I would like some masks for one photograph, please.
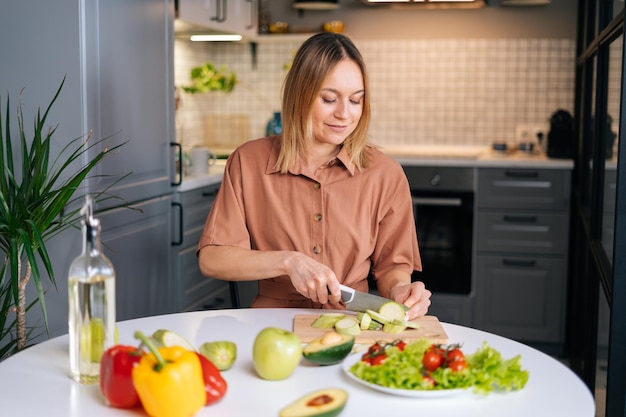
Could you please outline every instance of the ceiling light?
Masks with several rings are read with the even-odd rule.
[[[361,0],[363,3],[374,6],[385,6],[393,8],[474,8],[481,8],[486,6],[486,0]],[[547,0],[539,0],[543,2]],[[538,0],[530,0],[533,1],[540,1]]]
[[[319,0],[315,1],[311,0],[294,0],[293,5],[294,8],[305,10],[330,10],[339,8],[339,0]]]

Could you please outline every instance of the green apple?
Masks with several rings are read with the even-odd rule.
[[[267,327],[260,331],[256,336],[253,347],[253,361],[256,372],[262,378],[268,380],[281,380],[290,376],[298,365],[302,356],[302,343],[299,337],[294,333],[284,329],[273,327]]]

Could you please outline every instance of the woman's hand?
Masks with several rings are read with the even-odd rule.
[[[341,296],[338,280],[334,272],[327,266],[303,254],[293,251],[286,261],[288,275],[294,287],[299,293],[315,302],[322,304],[330,303],[340,308],[339,303]]]
[[[432,294],[420,280],[409,284],[398,284],[391,289],[390,294],[392,299],[409,307],[407,314],[407,319],[410,320],[426,315],[426,314],[431,303],[430,298]]]

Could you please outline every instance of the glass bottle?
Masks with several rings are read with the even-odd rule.
[[[269,136],[281,134],[282,130],[282,126],[281,113],[279,112],[274,112],[274,114],[272,118],[268,121],[266,129],[266,136]]]
[[[68,287],[69,315],[68,313],[70,368],[71,376],[75,381],[86,384],[95,383],[99,380],[100,363],[101,357],[104,351],[115,344],[115,272],[112,264],[101,251],[100,232],[101,228],[99,220],[93,217],[93,201],[87,194],[85,203],[80,212],[85,217],[81,222],[82,226],[83,242],[82,253],[72,263],[69,270]]]

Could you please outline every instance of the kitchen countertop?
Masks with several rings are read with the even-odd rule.
[[[536,168],[559,169],[573,169],[574,163],[572,159],[560,159],[550,158],[542,151],[536,150],[532,153],[517,151],[510,151],[502,152],[492,150],[490,146],[417,145],[389,145],[380,147],[381,151],[393,157],[404,165],[440,166],[490,168]]]
[[[502,152],[492,150],[490,146],[452,145],[389,145],[380,147],[381,151],[391,156],[403,165],[438,166],[461,167],[493,168],[567,169],[573,169],[574,163],[572,159],[562,159],[548,158],[544,152],[536,150],[532,153],[527,153],[519,151],[510,151]],[[218,159],[215,164],[210,166],[206,175],[198,176],[185,176],[181,185],[175,187],[175,192],[183,192],[222,182],[226,160]]]
[[[183,180],[181,185],[173,187],[175,192],[184,192],[207,186],[221,183],[223,177],[226,161],[227,160],[219,159],[214,164],[209,166],[207,174],[198,176],[190,175],[183,175]]]

